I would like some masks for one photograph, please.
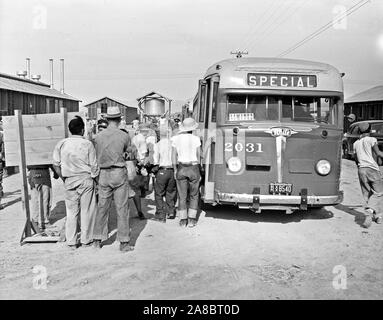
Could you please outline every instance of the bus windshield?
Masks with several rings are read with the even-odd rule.
[[[262,121],[268,120],[281,121],[320,122],[328,124],[334,124],[334,102],[336,98],[330,97],[296,96],[269,96],[255,95],[233,94],[228,94],[226,99],[227,111],[227,122]]]

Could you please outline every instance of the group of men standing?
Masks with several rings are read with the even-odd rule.
[[[155,176],[154,184],[156,207],[155,219],[165,223],[167,218],[176,218],[175,202],[178,194],[178,212],[181,226],[194,227],[197,222],[200,170],[199,162],[201,141],[191,132],[199,127],[193,118],[188,118],[183,121],[176,136],[171,137],[172,132],[168,129],[160,130],[159,141],[152,141],[153,147],[142,151],[142,140],[139,130],[135,131],[132,137],[128,132],[120,129],[121,115],[119,107],[108,107],[106,119],[93,141],[84,138],[85,125],[81,117],[75,117],[69,124],[70,137],[62,140],[56,146],[53,153],[53,167],[58,176],[63,180],[65,189],[66,218],[65,235],[68,247],[75,248],[79,245],[101,248],[103,243],[108,237],[108,218],[112,200],[114,201],[117,215],[117,239],[120,243],[120,251],[131,251],[129,216],[129,198],[133,198],[140,218],[146,219],[141,210],[140,198],[145,195],[146,186],[150,173]],[[78,221],[80,217],[81,236],[78,242]],[[130,170],[133,161],[135,170]]]

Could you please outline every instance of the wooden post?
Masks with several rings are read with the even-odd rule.
[[[60,107],[60,112],[63,116],[64,128],[65,137],[66,139],[69,135],[68,130],[68,120],[67,109],[63,107],[61,109]]]
[[[17,131],[19,147],[20,155],[20,163],[19,168],[21,176],[22,196],[22,208],[26,216],[26,222],[23,234],[21,239],[21,243],[25,237],[31,237],[32,227],[37,234],[37,230],[35,225],[32,225],[30,217],[29,196],[28,191],[27,172],[25,152],[24,133],[22,119],[22,110],[15,110],[15,115],[17,127]]]

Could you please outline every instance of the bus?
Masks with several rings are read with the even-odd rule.
[[[201,184],[201,201],[207,205],[230,204],[259,213],[263,210],[281,210],[291,214],[293,211],[339,204],[344,197],[340,187],[341,155],[343,128],[343,87],[342,74],[331,65],[312,61],[272,58],[237,58],[224,60],[212,65],[198,84],[198,91],[193,101],[193,116],[199,124],[197,132],[201,139],[202,147],[201,167],[203,172]]]

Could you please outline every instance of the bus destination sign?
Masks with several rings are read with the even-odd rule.
[[[247,82],[249,86],[270,87],[289,87],[306,88],[310,88],[317,87],[317,79],[315,75],[307,75],[285,74],[275,74],[253,73],[248,73],[247,78]]]

